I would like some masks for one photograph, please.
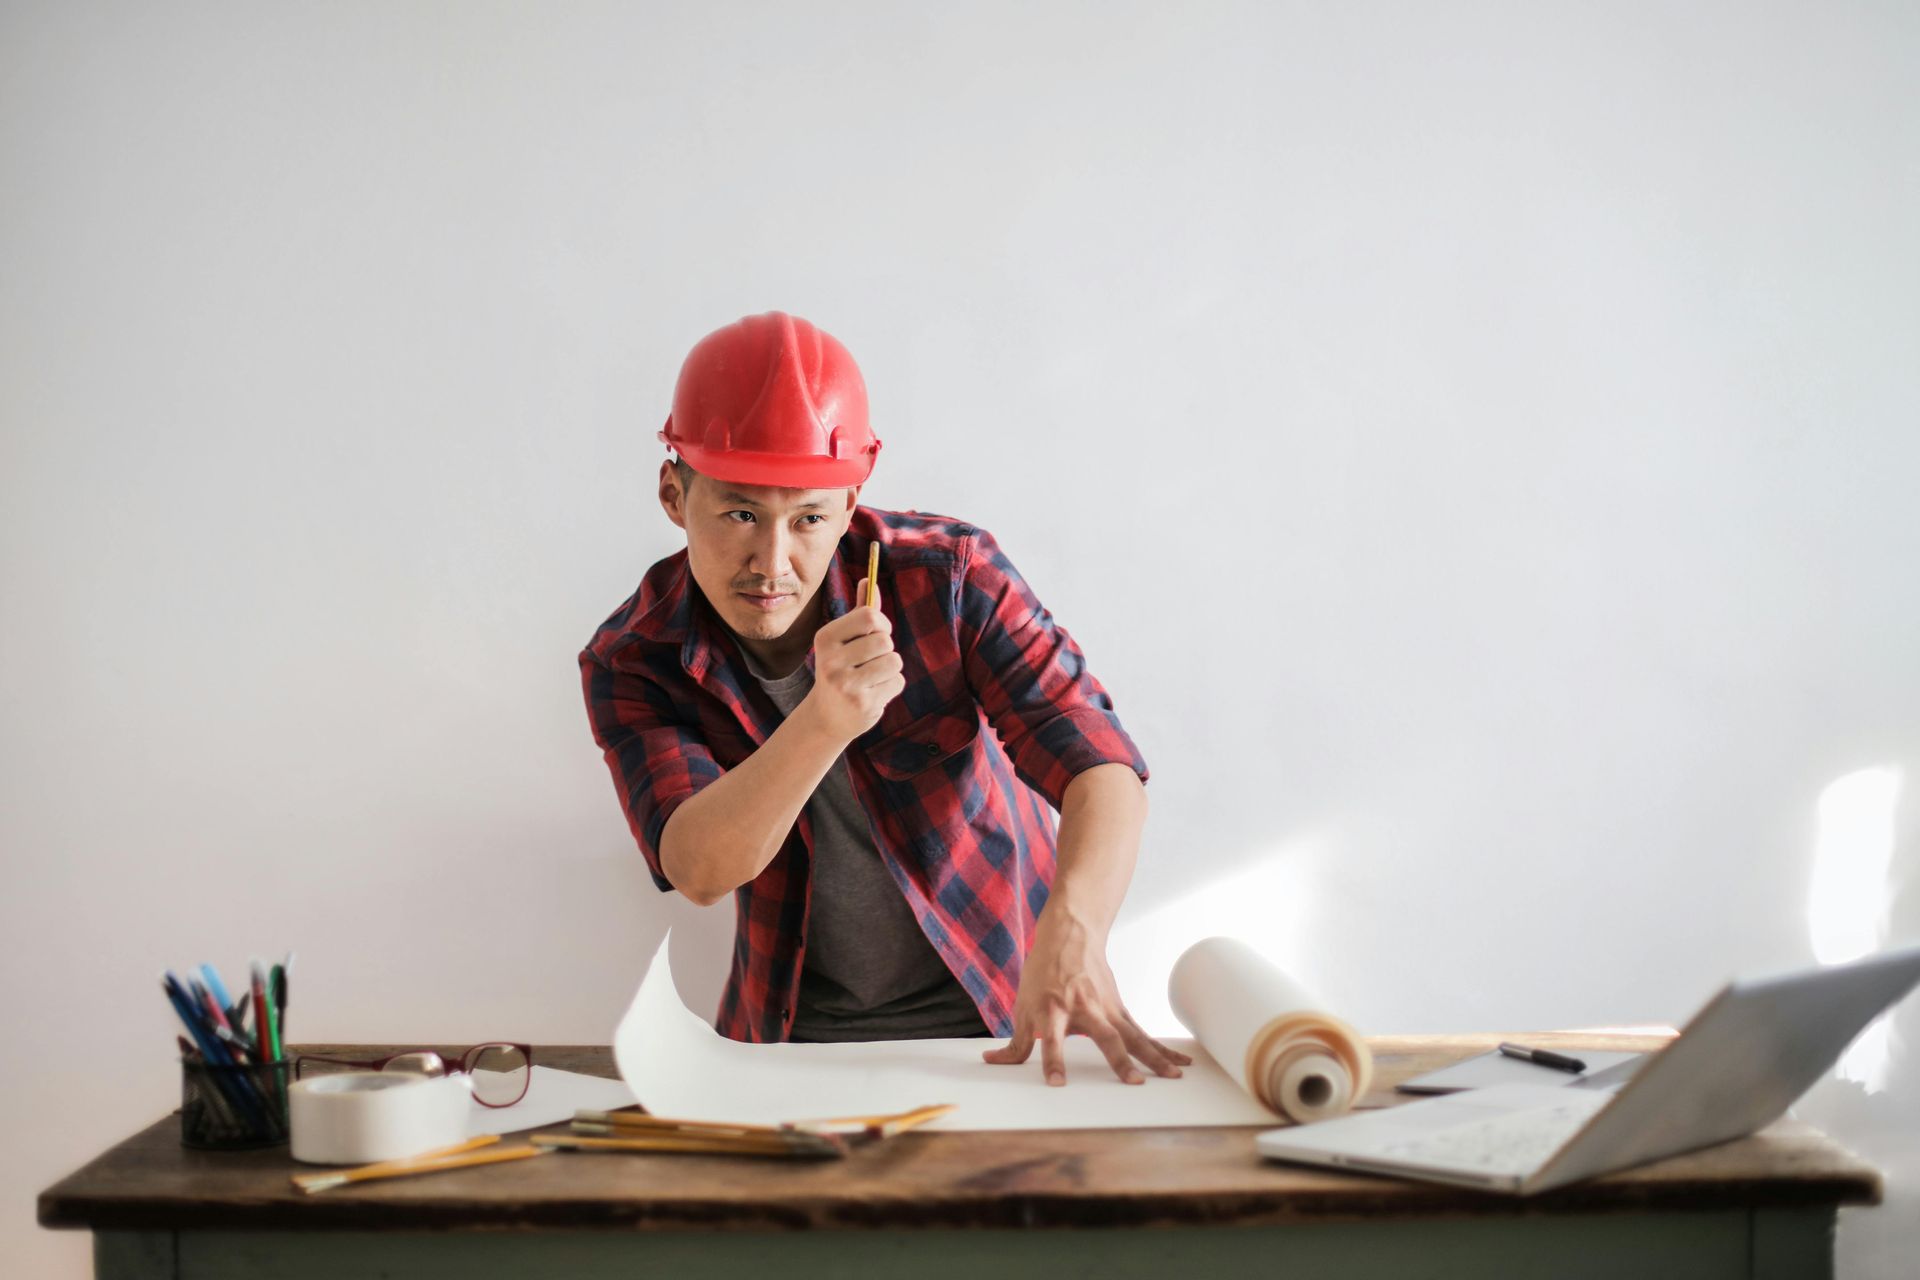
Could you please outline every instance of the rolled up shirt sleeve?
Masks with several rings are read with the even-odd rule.
[[[595,740],[602,749],[630,827],[657,887],[665,893],[677,888],[665,875],[661,858],[661,841],[667,822],[682,803],[725,774],[694,726],[677,718],[671,698],[656,684],[643,675],[611,669],[587,652],[580,659],[587,710]]]
[[[1076,774],[1103,763],[1125,763],[1145,782],[1150,775],[1145,760],[1121,724],[1107,691],[1088,669],[1082,652],[1064,626],[1056,623],[988,532],[976,528],[966,541],[958,604],[962,652],[968,682],[1005,748],[1018,776],[1060,811],[1067,785]]]

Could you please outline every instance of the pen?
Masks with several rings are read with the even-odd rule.
[[[242,1067],[248,1056],[240,1046],[230,1047],[220,1034],[223,1030],[232,1035],[232,1027],[211,991],[190,976],[187,985],[190,1005],[196,1006],[195,1013],[204,1010],[202,1021],[209,1037],[208,1044],[214,1052],[208,1055],[209,1062],[217,1066]],[[256,1123],[266,1123],[265,1103],[253,1079],[242,1071],[235,1071],[228,1079],[235,1097],[250,1113]]]
[[[163,974],[163,989],[199,1049],[202,1062],[212,1066],[232,1065],[232,1059],[212,1032],[208,1023],[192,1006],[192,997],[169,970]],[[252,1120],[252,1109],[238,1087],[242,1082],[228,1077],[221,1072],[213,1071],[208,1074],[214,1093],[223,1098],[234,1115]]]
[[[203,963],[199,966],[199,971],[204,979],[207,989],[213,994],[222,1010],[231,1010],[233,1003],[216,970],[211,964]]]
[[[171,971],[162,975],[163,989],[179,1017],[199,1049],[203,1059],[210,1061],[214,1060],[215,1054],[209,1043],[212,1038],[203,1021],[193,1013],[189,998]]]
[[[286,1014],[290,1001],[290,987],[291,973],[295,960],[295,952],[289,949],[281,967],[274,998],[276,1013],[277,1030],[280,1036],[283,1048],[286,1042]]]
[[[267,1027],[271,1044],[272,1059],[279,1062],[284,1056],[284,1035],[281,1025],[285,985],[283,965],[276,964],[271,967],[266,987],[267,997]]]
[[[228,1124],[244,1124],[236,1108],[238,1104],[230,1097],[223,1082],[214,1077],[206,1095],[207,1105]],[[163,992],[198,1041],[202,1034],[189,1018],[186,1006],[169,984],[170,978],[163,978]],[[183,1063],[189,1062],[203,1064],[208,1060],[202,1050],[183,1036],[176,1035],[176,1043],[180,1050]]]
[[[267,971],[262,961],[254,957],[249,965],[254,1001],[259,1010],[255,1020],[255,1029],[258,1048],[258,1061],[277,1064],[281,1058],[274,1006]],[[276,1072],[270,1069],[260,1081],[272,1112],[279,1113],[282,1103]]]
[[[231,1041],[233,1028],[221,1003],[210,989],[189,978],[189,989],[199,1005],[207,1010],[209,1016],[208,1027],[218,1037],[223,1030],[231,1034],[226,1038]]]
[[[1577,1074],[1582,1073],[1587,1069],[1584,1061],[1542,1049],[1536,1049],[1505,1042],[1498,1045],[1498,1050],[1503,1055],[1542,1066]]]
[[[273,1010],[267,982],[266,972],[261,961],[254,959],[249,964],[252,994],[258,1011],[255,1018],[256,1037],[263,1059],[279,1057],[273,1047]]]

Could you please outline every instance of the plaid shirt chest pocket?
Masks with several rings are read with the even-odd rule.
[[[972,697],[964,696],[918,718],[866,748],[867,759],[878,777],[885,809],[900,826],[902,835],[925,859],[943,857],[961,842],[960,833],[988,804],[994,784],[985,756],[987,741],[981,736],[982,712]]]

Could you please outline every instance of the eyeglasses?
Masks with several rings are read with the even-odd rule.
[[[469,1047],[452,1063],[438,1051],[412,1050],[375,1060],[358,1061],[303,1055],[295,1060],[295,1079],[328,1074],[335,1070],[400,1071],[436,1077],[465,1072],[470,1078],[473,1098],[483,1105],[496,1108],[514,1105],[524,1097],[530,1084],[532,1056],[530,1045],[501,1042],[489,1042]]]

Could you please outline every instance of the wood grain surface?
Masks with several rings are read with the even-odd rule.
[[[1786,1119],[1755,1136],[1524,1200],[1468,1190],[1282,1165],[1259,1158],[1252,1143],[1261,1127],[907,1133],[833,1162],[778,1161],[716,1156],[559,1153],[514,1163],[303,1194],[288,1181],[297,1166],[285,1149],[224,1153],[182,1148],[177,1115],[155,1123],[43,1192],[38,1203],[42,1225],[99,1230],[467,1229],[770,1230],[1279,1224],[1300,1221],[1874,1204],[1882,1194],[1878,1172],[1812,1128]],[[1411,1099],[1391,1092],[1394,1084],[1513,1039],[1552,1048],[1649,1050],[1665,1038],[1552,1032],[1373,1038],[1378,1076],[1362,1106],[1391,1106]],[[616,1074],[605,1046],[537,1047],[536,1063],[605,1076]],[[416,1046],[304,1045],[293,1052],[366,1059]]]

